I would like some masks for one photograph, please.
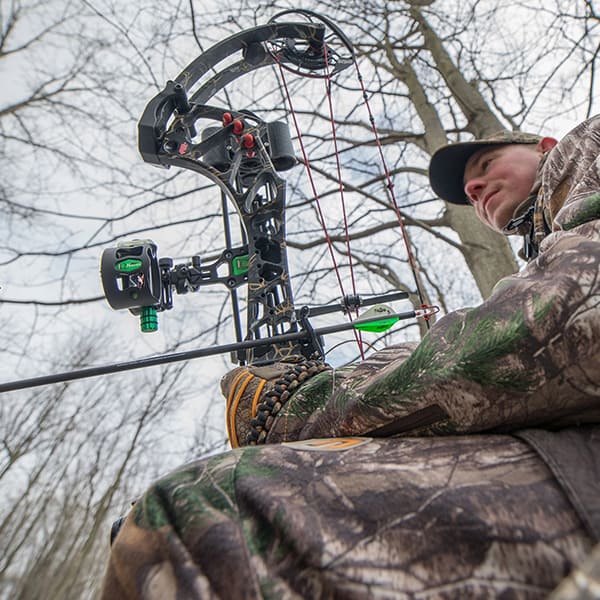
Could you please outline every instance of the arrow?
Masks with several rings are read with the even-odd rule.
[[[0,384],[0,393],[99,376],[103,375],[155,366],[254,348],[268,346],[284,342],[308,339],[313,335],[320,337],[357,327],[363,329],[367,326],[374,326],[382,321],[382,317],[378,315],[339,324],[317,328],[312,331],[303,330],[260,339],[213,346],[199,349],[144,358],[118,363],[88,367],[77,370],[8,382]],[[438,311],[436,307],[397,313],[386,311],[384,321],[394,320],[394,322],[419,317],[426,317]],[[385,329],[373,329],[377,331],[384,331]]]

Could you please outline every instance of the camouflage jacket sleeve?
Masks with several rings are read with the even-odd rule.
[[[448,434],[493,430],[506,431],[533,426],[557,427],[584,422],[600,422],[600,189],[600,119],[596,118],[579,125],[552,150],[543,166],[542,187],[544,206],[555,230],[541,242],[540,255],[521,272],[499,282],[490,298],[478,307],[454,312],[441,319],[416,348],[391,347],[350,371],[327,371],[314,376],[289,398],[269,424],[266,441],[272,443],[317,437],[349,435]]]

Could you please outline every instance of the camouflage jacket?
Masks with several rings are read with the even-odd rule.
[[[137,501],[113,544],[102,600],[248,599],[441,600],[488,599],[543,600],[575,566],[582,563],[592,547],[592,540],[549,470],[526,443],[510,435],[476,435],[391,439],[348,438],[249,446],[186,465],[158,481]]]
[[[502,281],[482,306],[452,313],[438,322],[420,344],[387,348],[357,366],[335,371],[281,364],[257,369],[237,369],[225,377],[230,439],[243,442],[259,428],[266,442],[188,464],[152,485],[132,509],[113,545],[103,591],[105,600],[148,598],[415,599],[511,598],[541,600],[554,590],[552,600],[598,596],[577,594],[597,584],[599,550],[591,550],[600,537],[600,215],[600,119],[595,118],[576,128],[550,152],[541,172],[541,205],[554,230],[540,243],[540,255],[521,272]],[[268,402],[276,383],[280,386],[277,402]],[[579,564],[582,568],[555,588]]]
[[[438,322],[417,347],[406,345],[388,348],[350,369],[320,373],[299,387],[268,422],[267,444],[313,438],[352,435],[446,435],[487,431],[504,432],[534,426],[557,428],[575,424],[600,422],[600,150],[600,116],[580,124],[550,151],[542,167],[538,205],[554,230],[540,242],[540,255],[519,273],[501,280],[490,297],[478,307],[452,312]],[[251,398],[262,377],[258,368],[256,380],[248,383],[247,400],[236,404],[238,439],[247,437]],[[229,391],[243,368],[226,375],[222,386]]]

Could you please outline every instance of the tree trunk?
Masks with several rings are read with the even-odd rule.
[[[508,240],[502,235],[491,230],[478,219],[471,208],[447,203],[443,221],[458,234],[462,246],[461,251],[483,298],[487,298],[498,280],[517,271],[518,266]],[[501,129],[502,125],[489,109],[477,90],[464,79],[443,48],[440,41],[421,16],[418,24],[423,23],[424,34],[427,46],[436,61],[446,81],[451,81],[454,88],[451,89],[464,111],[468,113],[467,117],[480,135]],[[431,154],[438,148],[448,143],[445,131],[435,107],[429,102],[424,89],[410,62],[399,63],[392,51],[392,44],[386,44],[387,56],[396,74],[409,89],[411,100],[424,126],[424,150]]]

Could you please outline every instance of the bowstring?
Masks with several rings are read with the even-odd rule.
[[[384,156],[383,149],[373,113],[370,104],[362,75],[358,63],[357,59],[354,55],[353,61],[362,92],[364,103],[368,113],[369,120],[374,136],[379,155],[384,172],[385,179],[394,211],[399,224],[409,264],[413,277],[418,297],[421,305],[421,309],[425,310],[431,308],[425,301],[421,284],[417,274],[418,268],[409,242],[404,220],[397,201],[394,189],[394,185]],[[427,313],[423,316],[428,330],[430,327],[429,319],[432,316]]]
[[[297,120],[296,113],[288,87],[283,67],[277,56],[276,61],[278,66],[281,80],[287,102],[289,107],[290,113],[298,139],[309,183],[313,196],[314,204],[317,211],[318,218],[327,246],[328,250],[342,298],[346,297],[345,289],[341,278],[339,266],[335,257],[332,241],[327,226],[321,205],[319,196],[312,172],[311,164],[308,158],[302,134]],[[359,330],[353,329],[355,337],[362,359],[364,359],[363,345]],[[344,216],[346,227],[346,236],[349,240],[346,217]],[[352,277],[353,289],[355,294],[355,282],[353,274]],[[349,310],[347,313],[350,321],[352,321],[352,317]],[[330,78],[328,73],[326,79],[326,85]],[[339,157],[336,150],[336,158],[339,163]],[[335,130],[335,124],[332,120],[332,126]],[[337,177],[340,182],[342,188],[341,177]],[[349,255],[349,263],[351,266],[352,262]]]

